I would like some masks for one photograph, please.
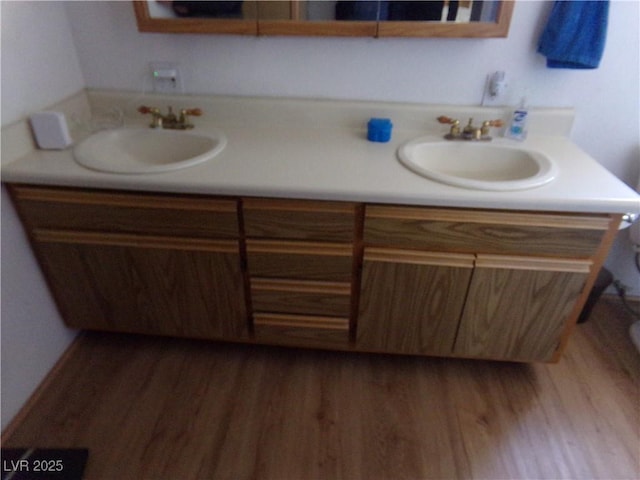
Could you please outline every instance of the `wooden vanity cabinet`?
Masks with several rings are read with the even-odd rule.
[[[242,202],[244,232],[246,237],[247,263],[249,275],[255,339],[260,342],[345,349],[349,344],[353,305],[352,288],[354,269],[354,246],[358,205],[349,203],[245,198]]]
[[[428,296],[439,298],[442,311],[446,311],[450,328],[456,331],[454,340],[434,328],[434,337],[415,341],[419,345],[437,344],[416,349],[463,357],[524,361],[552,361],[558,358],[570,329],[577,317],[612,241],[617,223],[607,215],[554,214],[519,212],[503,212],[369,205],[366,210],[364,229],[364,249],[365,267],[362,286],[357,347],[378,346],[390,341],[384,336],[393,330],[392,337],[413,338],[418,331],[415,324],[428,325],[444,317],[442,313],[433,315],[429,309],[434,303]],[[433,274],[433,266],[416,281],[415,274],[395,267],[376,275],[376,288],[371,288],[367,270],[367,257],[378,251],[399,251],[409,256],[420,250],[434,256],[453,253],[472,255],[471,268],[458,266]],[[385,321],[376,315],[370,305],[382,293],[387,293],[387,301],[412,305],[424,302],[420,309],[390,309]],[[383,322],[394,325],[386,329],[377,328]],[[466,268],[467,276],[451,272]],[[384,313],[384,304],[377,308]],[[390,286],[404,284],[401,288]]]
[[[66,324],[74,328],[103,330],[362,351],[520,361],[557,361],[616,234],[620,216],[397,206],[321,201],[160,194],[19,185],[9,185],[9,190]]]
[[[244,339],[248,333],[239,247],[239,231],[236,201],[190,196],[159,195],[22,186],[10,186],[10,193],[22,218],[65,322],[72,328],[106,330],[214,339]]]

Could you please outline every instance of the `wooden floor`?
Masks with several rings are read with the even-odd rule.
[[[640,479],[640,357],[626,334],[631,318],[616,300],[602,298],[587,323],[577,327],[564,358],[556,365],[536,365],[298,350],[107,334],[86,334],[65,367],[5,442],[6,447],[86,447],[90,450],[85,479],[293,479],[560,479]]]

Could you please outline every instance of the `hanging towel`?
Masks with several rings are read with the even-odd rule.
[[[608,18],[609,0],[577,0],[569,1],[559,0],[554,3],[549,19],[538,44],[538,52],[547,56],[547,68],[588,69],[594,69],[598,67],[604,50]]]

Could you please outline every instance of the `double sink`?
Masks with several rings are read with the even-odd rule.
[[[553,181],[558,172],[555,162],[549,157],[510,140],[496,139],[491,142],[457,141],[446,141],[436,136],[424,136],[412,140],[399,147],[397,153],[399,161],[411,171],[425,178],[449,185],[470,189],[496,191],[520,190],[539,187]],[[117,174],[143,174],[175,171],[209,161],[223,151],[227,143],[225,134],[216,130],[172,130],[144,128],[140,127],[101,131],[90,136],[74,148],[74,157],[77,163],[90,169]]]

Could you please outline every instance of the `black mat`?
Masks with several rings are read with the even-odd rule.
[[[46,448],[40,449],[30,448],[1,448],[1,475],[0,480],[82,480],[85,467],[88,457],[88,449],[50,449]]]

